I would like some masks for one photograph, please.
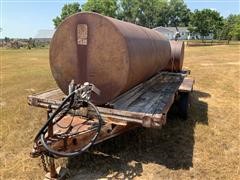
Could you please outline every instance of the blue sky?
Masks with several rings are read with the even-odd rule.
[[[55,17],[60,13],[61,9],[65,3],[69,2],[73,2],[75,1],[59,0],[0,0],[0,26],[3,29],[1,33],[0,38],[4,38],[5,36],[13,38],[26,38],[33,37],[37,34],[38,30],[45,29],[54,29],[53,25],[52,20]],[[211,8],[220,12],[222,16],[226,17],[230,14],[238,14],[240,11],[240,0],[185,0],[186,4],[192,11],[195,9]],[[83,5],[86,0],[78,0],[78,2]]]

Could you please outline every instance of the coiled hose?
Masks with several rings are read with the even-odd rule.
[[[78,100],[78,103],[83,103],[92,108],[95,112],[97,116],[98,122],[99,124],[96,130],[96,134],[92,137],[89,143],[82,148],[73,152],[63,152],[57,151],[53,149],[47,144],[45,136],[48,130],[48,127],[51,122],[53,126],[55,124],[59,121],[71,110],[74,103],[74,97],[77,91],[76,89],[75,91],[71,92],[64,100],[52,115],[51,114],[49,118],[47,121],[37,134],[35,138],[35,142],[37,143],[40,139],[40,141],[43,146],[49,153],[48,155],[52,156],[53,155],[63,157],[68,157],[75,156],[79,155],[91,147],[95,142],[101,130],[102,124],[103,124],[103,120],[96,106],[92,103],[90,101],[81,99],[82,100]],[[61,116],[54,122],[53,121],[57,115],[61,113],[64,109],[65,110]],[[69,103],[69,104],[66,103],[70,102]]]

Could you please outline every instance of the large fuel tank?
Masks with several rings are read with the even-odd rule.
[[[50,47],[50,64],[52,73],[58,85],[64,93],[68,93],[68,85],[73,78],[77,83],[89,82],[95,84],[101,91],[101,95],[92,97],[94,104],[103,104],[108,102],[127,90],[151,77],[166,66],[171,58],[171,50],[169,40],[165,38],[162,34],[156,31],[133,24],[108,17],[94,13],[87,13],[85,12],[72,15],[59,25],[52,39]]]

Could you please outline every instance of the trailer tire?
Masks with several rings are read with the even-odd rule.
[[[187,120],[188,115],[189,101],[189,94],[191,93],[187,92],[180,92],[179,95],[178,107],[178,111],[179,117],[183,120]]]

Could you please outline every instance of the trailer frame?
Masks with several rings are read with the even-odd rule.
[[[97,140],[94,144],[96,144],[116,136],[137,127],[142,126],[148,128],[160,128],[166,123],[169,110],[173,104],[177,99],[181,99],[179,96],[188,98],[185,102],[184,106],[188,106],[189,95],[193,90],[194,78],[189,77],[190,71],[186,70],[177,73],[171,72],[160,72],[151,78],[127,91],[112,101],[102,106],[97,106],[100,113],[103,118],[105,123],[102,127],[101,131]],[[28,105],[47,109],[47,116],[49,116],[60,104],[65,96],[60,89],[54,89],[28,96]],[[67,149],[73,149],[77,147],[81,147],[86,141],[81,135],[77,136],[74,136],[65,140],[59,140],[51,145],[55,148],[63,147]],[[46,149],[42,146],[34,144],[33,152],[32,150],[31,155],[33,157],[38,157],[43,153],[47,153]],[[50,177],[55,178],[59,176],[55,169],[54,157],[50,157],[50,163],[49,167],[50,171]],[[74,112],[74,116],[77,116],[79,121],[81,122],[81,118],[85,112],[84,109],[79,109]],[[62,131],[62,128],[53,127],[49,127],[48,133],[51,137],[56,131]],[[68,115],[63,118],[63,123],[68,123],[73,113],[70,111]],[[89,114],[94,113],[93,109],[87,109]],[[182,117],[186,117],[186,112],[182,112]],[[187,107],[181,107],[178,109],[187,109]],[[184,103],[178,103],[181,105]]]

